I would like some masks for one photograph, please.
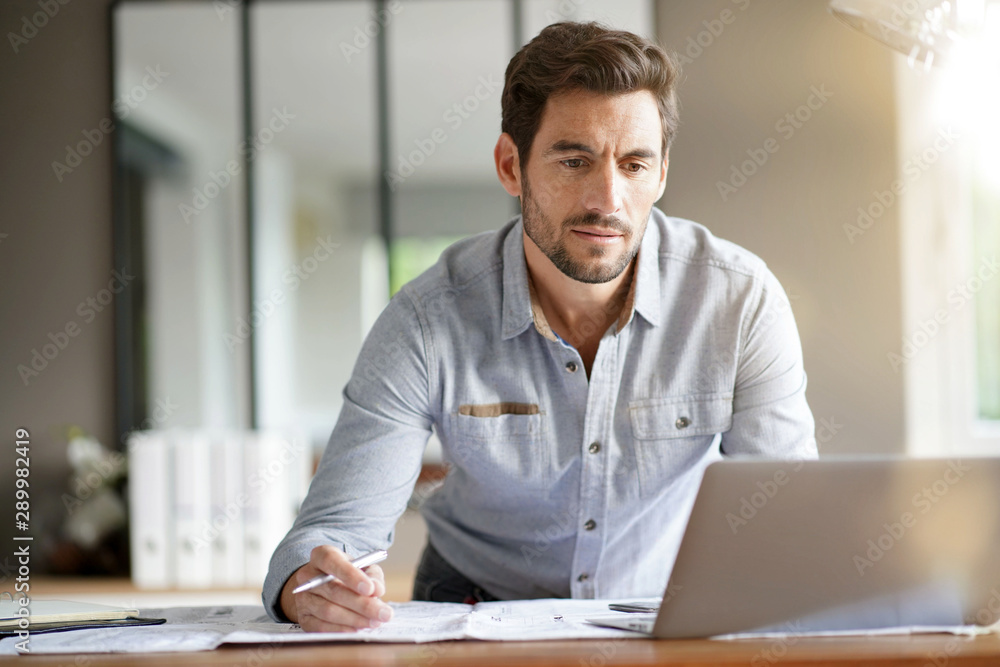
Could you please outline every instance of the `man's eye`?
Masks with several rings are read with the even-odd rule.
[[[646,169],[644,164],[638,163],[628,163],[626,166],[626,170],[632,173],[639,173]]]
[[[572,158],[561,161],[564,165],[572,169],[576,169],[584,166],[584,160],[577,158]]]

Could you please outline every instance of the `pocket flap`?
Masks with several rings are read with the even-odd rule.
[[[497,413],[490,411],[489,417],[482,413],[477,415],[471,414],[467,411],[460,411],[452,416],[456,435],[463,437],[469,437],[499,442],[508,441],[512,438],[520,438],[539,435],[545,431],[544,413],[538,410],[536,406],[531,406],[536,409],[517,412],[505,412]]]
[[[732,423],[732,394],[710,394],[646,399],[630,402],[629,407],[630,417],[634,438],[644,440],[653,440],[712,435],[730,430]]]

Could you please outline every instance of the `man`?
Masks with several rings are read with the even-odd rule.
[[[335,631],[377,626],[390,618],[381,569],[372,565],[365,574],[349,565],[349,558],[388,545],[420,469],[421,455],[432,428],[438,433],[450,471],[442,487],[423,507],[430,537],[416,576],[413,598],[446,601],[548,597],[658,596],[665,587],[704,467],[728,453],[812,458],[816,451],[797,331],[784,292],[760,259],[688,221],[668,217],[652,206],[664,192],[670,143],[676,130],[675,66],[659,47],[632,34],[590,24],[562,23],[547,27],[509,62],[502,101],[502,132],[493,154],[502,186],[521,201],[522,214],[497,231],[461,241],[445,251],[436,265],[398,292],[371,330],[344,394],[344,406],[300,515],[273,557],[262,597],[273,618],[297,620],[306,630]],[[295,596],[292,588],[323,572],[341,580]]]

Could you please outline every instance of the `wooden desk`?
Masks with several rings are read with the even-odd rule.
[[[17,660],[30,667],[56,666],[85,667],[100,665],[154,667],[207,665],[253,667],[300,667],[321,666],[354,667],[394,666],[417,667],[496,667],[516,665],[527,667],[598,667],[650,665],[769,667],[872,665],[880,667],[995,667],[1000,664],[1000,636],[992,635],[968,639],[944,635],[925,635],[910,637],[851,638],[721,642],[705,640],[592,640],[545,642],[484,642],[466,641],[425,644],[317,644],[309,646],[276,647],[269,645],[221,648],[213,652],[131,655],[47,656],[0,658],[2,662]]]
[[[960,667],[985,666],[1000,667],[1000,635],[965,638],[942,634],[869,638],[805,639],[724,642],[704,640],[590,640],[543,642],[491,642],[461,641],[426,644],[315,644],[307,646],[227,646],[211,652],[132,655],[107,655],[0,657],[0,662],[30,667],[92,667],[103,665],[152,667],[210,665],[230,667],[300,667],[336,665],[342,667],[402,666],[407,667],[498,667],[506,665],[572,667],[601,667],[641,665],[662,665],[766,667],[873,665],[880,667]],[[40,596],[76,598],[93,597],[94,593],[132,595],[138,592],[125,580],[55,579],[32,580],[33,591]],[[399,598],[409,598],[402,580],[398,584]]]

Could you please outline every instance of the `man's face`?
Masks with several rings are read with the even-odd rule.
[[[574,90],[548,99],[526,168],[521,171],[521,198],[523,223],[526,235],[563,274],[582,283],[605,283],[619,276],[636,256],[653,204],[664,192],[667,161],[660,155],[662,132],[657,104],[651,92],[645,91],[609,96]]]

